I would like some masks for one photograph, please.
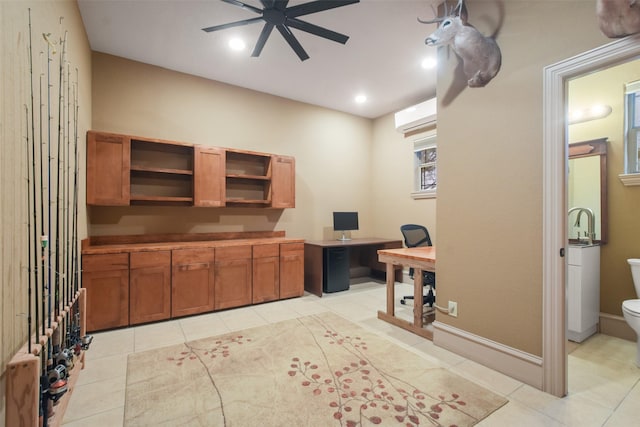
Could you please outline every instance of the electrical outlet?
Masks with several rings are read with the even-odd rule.
[[[449,301],[448,306],[448,314],[453,317],[457,317],[458,315],[458,311],[457,302],[451,301]]]

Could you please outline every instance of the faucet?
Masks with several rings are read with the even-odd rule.
[[[579,211],[578,212],[574,226],[579,228],[580,224],[580,220],[583,213],[587,214],[587,220],[588,222],[587,227],[587,231],[586,235],[588,244],[592,244],[595,237],[595,223],[594,219],[595,217],[594,213],[591,209],[587,208],[578,207],[574,207],[568,210],[568,215],[575,211]],[[580,236],[578,231],[578,240],[580,240]]]

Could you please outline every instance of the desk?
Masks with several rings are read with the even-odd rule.
[[[400,240],[373,238],[360,238],[346,241],[334,240],[305,241],[304,258],[304,287],[306,291],[321,297],[323,292],[324,270],[325,263],[327,262],[327,249],[343,247],[348,248],[350,255],[350,264],[360,265],[370,268],[373,273],[378,272],[383,276],[387,271],[387,280],[390,276],[384,264],[378,261],[377,251],[383,249],[402,248],[402,241]],[[391,280],[402,281],[402,269],[395,270],[391,269]]]
[[[378,311],[378,318],[415,333],[432,341],[433,337],[433,333],[423,327],[423,304],[415,303],[417,301],[422,301],[423,289],[423,276],[422,271],[435,271],[436,253],[435,247],[432,246],[428,247],[403,248],[399,249],[378,250],[379,262],[386,263],[387,279],[386,283],[387,289],[387,300],[386,311]],[[413,322],[409,322],[403,319],[396,318],[394,313],[395,295],[394,282],[389,273],[394,271],[399,266],[405,266],[414,267],[414,313]]]

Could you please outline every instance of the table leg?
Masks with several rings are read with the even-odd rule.
[[[413,322],[416,327],[421,328],[423,327],[423,274],[421,268],[414,268],[414,320]]]
[[[386,298],[387,306],[386,311],[389,316],[394,316],[395,290],[395,266],[391,263],[386,263],[386,278],[387,294]]]

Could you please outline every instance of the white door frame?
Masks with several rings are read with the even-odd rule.
[[[566,284],[566,257],[560,257],[560,250],[566,251],[568,245],[567,228],[567,202],[566,198],[568,157],[567,152],[566,125],[567,107],[566,81],[571,78],[634,59],[640,57],[640,33],[610,43],[549,66],[544,68],[543,89],[543,267],[543,380],[543,391],[561,397],[568,393],[567,377],[566,326],[565,290]],[[622,172],[622,165],[614,165]]]

